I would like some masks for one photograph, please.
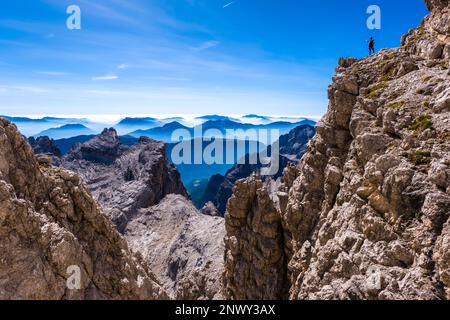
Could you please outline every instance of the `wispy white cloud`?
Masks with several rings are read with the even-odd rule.
[[[201,32],[207,32],[206,28],[203,26],[173,18],[167,14],[164,10],[148,1],[135,1],[113,0],[98,1],[86,0],[77,0],[78,4],[82,9],[85,15],[115,23],[123,23],[130,27],[136,28],[142,30],[153,30],[158,27],[171,28],[179,30],[191,30]],[[65,8],[71,2],[67,0],[41,0],[54,7]]]
[[[17,87],[12,87],[10,88],[15,89],[19,91],[34,93],[47,93],[52,91],[46,88],[30,86],[15,86]]]
[[[85,90],[87,91],[83,91],[88,94],[99,95],[110,96],[115,95],[119,95],[123,93],[121,91],[103,90]]]
[[[226,8],[234,4],[236,1],[231,1],[233,2],[230,2],[224,5],[223,8]]]
[[[108,81],[115,80],[119,79],[119,77],[115,75],[104,75],[106,76],[101,76],[93,77],[92,80],[95,81]]]
[[[33,34],[38,34],[46,36],[53,34],[48,30],[52,30],[53,26],[49,23],[24,21],[11,19],[0,19],[0,26],[4,28],[15,30],[22,32]]]
[[[31,107],[41,112],[58,110],[70,99],[72,109],[82,105],[84,112],[89,112],[94,104],[98,110],[109,112],[113,104],[118,112],[123,112],[123,106],[132,104],[135,112],[162,106],[168,112],[187,109],[182,99],[192,100],[191,107],[209,111],[214,107],[221,111],[225,105],[234,104],[237,111],[255,106],[256,111],[264,106],[297,111],[302,103],[310,109],[319,108],[315,92],[329,83],[328,75],[293,61],[275,57],[256,45],[230,42],[224,34],[219,39],[216,32],[209,32],[188,22],[181,20],[179,15],[172,16],[154,2],[139,0],[108,0],[100,1],[80,0],[84,16],[93,22],[92,28],[85,29],[80,33],[66,32],[63,24],[44,25],[40,23],[21,23],[9,20],[0,20],[0,26],[38,35],[34,37],[17,37],[12,40],[0,39],[0,57],[12,65],[1,66],[2,77],[9,80],[3,85],[8,86],[15,84],[29,86],[20,88],[1,88],[0,104],[15,112],[20,108],[28,113]],[[224,8],[241,5],[241,1],[230,0],[214,4],[215,8],[225,3]],[[61,8],[72,0],[41,0]],[[277,99],[260,99],[269,89],[278,94]],[[180,87],[184,90],[162,92],[163,88]],[[221,87],[230,90],[218,95],[214,89]],[[156,87],[151,90],[147,88],[135,89],[144,84]],[[45,87],[52,88],[52,95],[40,94],[47,91]],[[57,35],[52,39],[45,39],[43,35],[49,35],[53,33]],[[201,6],[205,0],[191,0]],[[30,70],[34,71],[34,77],[30,77]],[[244,91],[241,95],[236,92],[240,89]],[[139,23],[127,23],[132,19]],[[31,94],[20,94],[26,90]],[[306,90],[300,93],[298,87]]]
[[[219,43],[221,42],[213,40],[211,41],[207,41],[203,43],[199,46],[195,48],[196,51],[200,51],[209,49],[217,46],[221,44]]]
[[[37,71],[36,73],[43,75],[59,77],[60,76],[64,76],[69,75],[69,73],[56,71]]]
[[[0,87],[0,90],[4,92],[16,91],[20,92],[33,93],[46,93],[51,92],[51,90],[46,88],[34,86],[3,86],[5,87]]]
[[[188,81],[192,80],[188,78],[177,77],[159,76],[154,76],[149,78],[156,80],[169,81]]]

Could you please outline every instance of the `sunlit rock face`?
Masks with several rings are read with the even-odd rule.
[[[450,75],[449,71],[450,49],[450,10],[448,1],[426,1],[431,12],[417,29],[412,30],[402,38],[402,48],[384,50],[364,59],[341,58],[329,90],[329,110],[317,126],[317,132],[299,166],[289,166],[284,173],[284,182],[276,191],[264,184],[259,177],[254,176],[238,183],[226,211],[225,264],[224,280],[226,296],[231,299],[276,298],[294,299],[450,299]]]

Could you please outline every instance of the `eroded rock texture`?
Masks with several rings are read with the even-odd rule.
[[[13,124],[0,117],[0,299],[152,299],[168,297],[157,283],[145,263],[129,250],[126,242],[100,210],[96,202],[76,174],[63,169],[51,167],[49,156],[34,156],[32,149]],[[74,265],[81,269],[81,290],[69,290],[65,283],[70,275],[67,268]]]
[[[226,216],[225,293],[230,299],[275,298],[307,299],[450,299],[450,130],[450,76],[449,72],[450,28],[450,10],[448,1],[426,1],[432,12],[416,30],[411,30],[402,40],[402,48],[385,50],[362,60],[341,59],[328,92],[330,101],[327,113],[317,126],[317,133],[298,167],[290,166],[286,169],[284,183],[272,197],[257,176],[238,183],[228,204]]]
[[[116,225],[122,233],[127,224],[137,213],[139,209],[149,207],[156,204],[168,194],[180,194],[187,197],[187,193],[184,187],[179,174],[175,167],[167,161],[165,150],[165,144],[145,137],[141,138],[138,144],[132,145],[121,144],[117,132],[113,129],[105,129],[103,133],[85,143],[75,146],[62,162],[62,166],[79,174],[102,206],[105,212]]]
[[[223,240],[225,233],[223,218],[200,214],[193,204],[184,197],[172,194],[163,199],[158,205],[140,210],[136,218],[129,223],[125,231],[125,236],[133,250],[139,251],[155,273],[170,296],[176,299],[222,299],[222,287],[223,255],[224,249]]]
[[[281,219],[276,202],[271,199],[271,187],[263,183],[259,177],[252,175],[251,177],[238,181],[234,188],[234,193],[227,204],[225,248],[225,273],[224,282],[226,293],[232,299],[281,299],[285,297],[287,288],[286,273],[286,260],[284,249],[283,233],[281,227]]]

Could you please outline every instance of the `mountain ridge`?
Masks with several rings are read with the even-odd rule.
[[[137,130],[128,134],[135,137],[145,136],[166,142],[172,142],[172,134],[174,130],[179,129],[186,130],[192,139],[194,137],[195,129],[201,128],[203,135],[207,130],[214,129],[219,130],[225,137],[226,133],[226,130],[236,130],[240,129],[245,130],[252,129],[259,130],[278,129],[281,135],[287,133],[294,128],[303,125],[310,125],[314,126],[316,122],[312,120],[306,119],[297,122],[277,121],[266,124],[255,124],[238,122],[228,119],[223,119],[219,120],[208,120],[201,124],[193,127],[188,127],[178,122],[172,122],[161,127],[158,127],[147,130]]]
[[[74,136],[89,135],[95,133],[90,129],[82,124],[66,124],[59,127],[51,128],[43,131],[33,136],[36,137],[46,136],[53,139],[62,139],[74,137]]]

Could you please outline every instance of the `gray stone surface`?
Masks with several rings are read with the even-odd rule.
[[[226,220],[224,291],[229,299],[251,299],[257,297],[268,299],[286,298],[297,299],[450,299],[450,244],[450,156],[449,59],[442,54],[450,42],[450,13],[448,1],[427,1],[432,11],[421,25],[403,38],[401,48],[384,50],[362,60],[341,59],[329,91],[329,110],[317,126],[317,133],[298,167],[289,166],[285,172],[284,184],[280,187],[276,199],[267,196],[266,189],[257,177],[252,177],[237,184],[227,207]]]

